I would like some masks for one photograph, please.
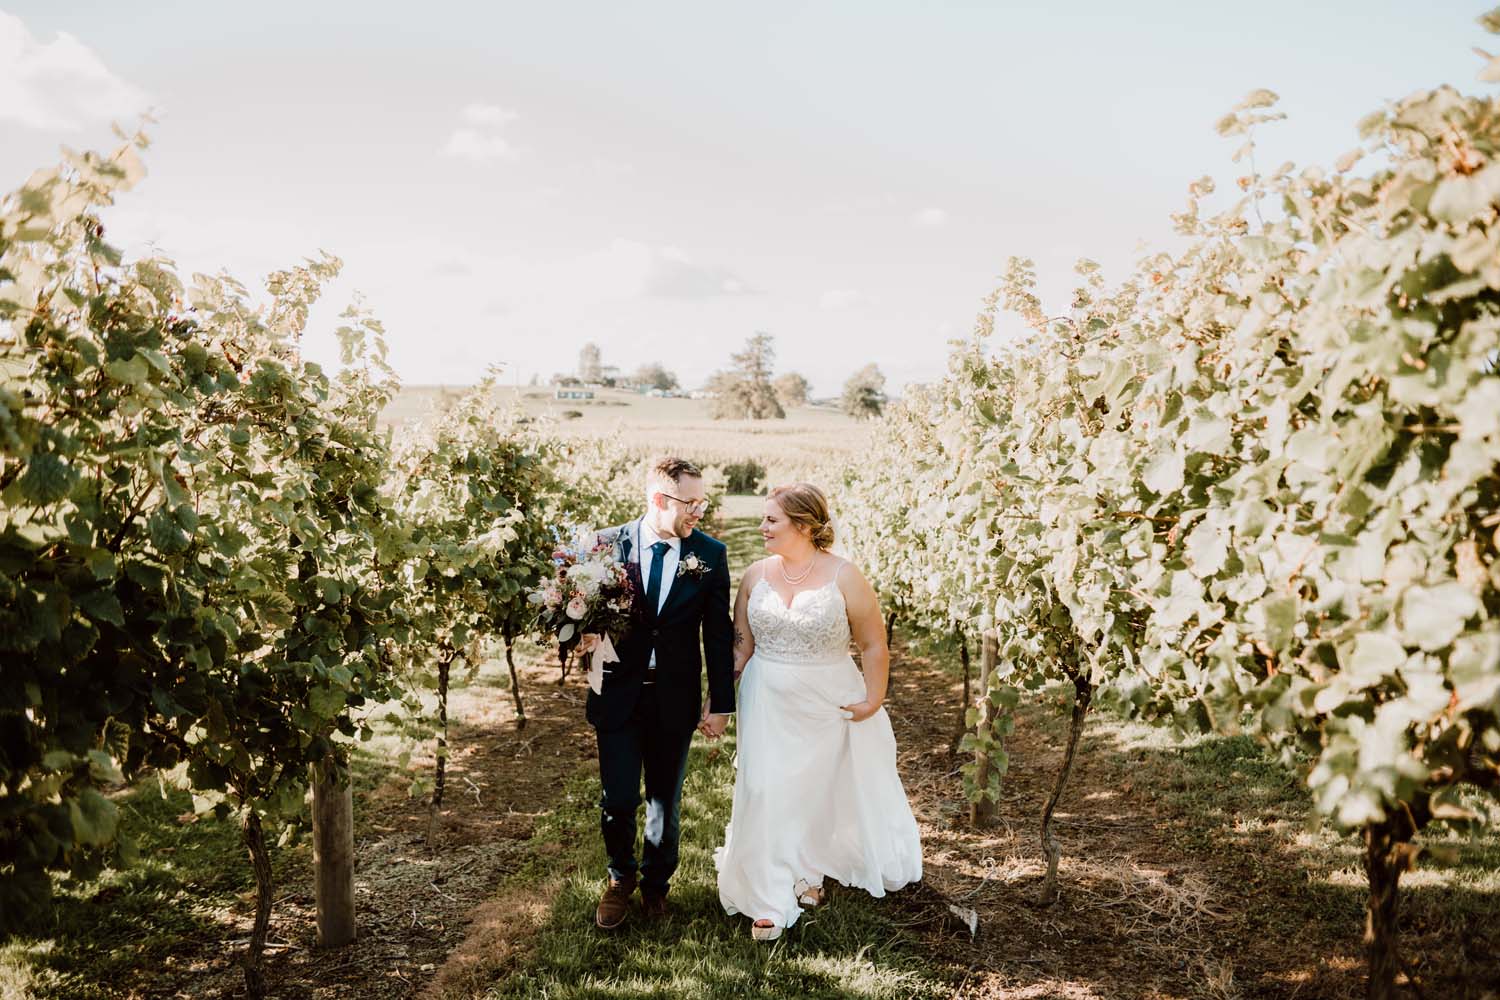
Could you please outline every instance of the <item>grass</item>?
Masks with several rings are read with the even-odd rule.
[[[718,747],[693,746],[683,800],[682,855],[671,898],[673,913],[664,923],[646,923],[636,912],[620,931],[604,935],[592,925],[606,861],[598,831],[598,777],[583,772],[571,784],[561,806],[538,828],[536,840],[571,845],[563,856],[529,866],[518,878],[534,885],[554,875],[559,861],[566,870],[524,965],[482,992],[486,1000],[554,1000],[608,997],[701,999],[705,995],[728,997],[886,998],[947,997],[952,985],[928,967],[912,938],[889,921],[887,904],[852,892],[834,892],[825,907],[809,912],[770,947],[750,939],[747,919],[727,917],[718,903],[711,849],[721,842],[733,790],[732,739]]]
[[[618,932],[604,935],[593,926],[593,913],[603,886],[606,859],[598,827],[599,786],[596,767],[586,767],[574,778],[558,808],[539,825],[533,843],[569,845],[561,857],[540,854],[516,878],[517,883],[553,892],[551,909],[535,935],[527,960],[481,994],[488,1000],[553,1000],[615,997],[699,1000],[704,996],[770,998],[868,998],[876,1000],[951,996],[953,984],[924,958],[914,937],[891,922],[896,912],[890,901],[834,889],[826,906],[808,912],[770,946],[751,940],[747,918],[726,916],[718,900],[712,850],[721,843],[732,801],[734,740],[732,732],[715,746],[695,737],[683,795],[681,860],[671,896],[673,912],[666,922],[652,925],[635,916]],[[748,563],[764,555],[755,515],[727,518],[720,537],[728,546],[732,573],[737,579]]]
[[[1364,921],[1367,890],[1362,844],[1357,834],[1341,834],[1316,816],[1301,772],[1282,763],[1274,753],[1248,736],[1207,735],[1186,737],[1102,711],[1090,719],[1083,739],[1103,753],[1117,786],[1145,792],[1171,820],[1165,833],[1180,852],[1220,871],[1221,905],[1233,905],[1240,923],[1234,935],[1251,946],[1289,924],[1303,928],[1298,943],[1311,957],[1355,946]],[[1415,838],[1425,851],[1400,883],[1401,948],[1432,989],[1497,974],[1496,950],[1500,940],[1500,808],[1474,792],[1467,804],[1478,812],[1490,811],[1490,824],[1465,832],[1433,826]],[[1060,742],[1066,729],[1062,713],[1046,709],[1032,714]]]
[[[191,795],[170,789],[164,797],[155,782],[144,782],[119,799],[122,833],[138,843],[141,861],[128,869],[108,871],[91,880],[58,879],[54,905],[34,922],[31,933],[11,939],[0,948],[0,997],[64,997],[74,1000],[118,996],[117,985],[133,978],[135,970],[170,966],[186,941],[226,938],[230,905],[239,894],[253,891],[253,879],[237,825],[193,816]],[[294,852],[275,851],[278,880],[285,878],[287,866],[300,863]]]

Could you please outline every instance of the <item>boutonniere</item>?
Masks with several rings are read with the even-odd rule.
[[[695,554],[688,554],[679,561],[676,573],[677,577],[702,578],[708,571],[708,566]]]

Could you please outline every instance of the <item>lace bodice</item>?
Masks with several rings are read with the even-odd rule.
[[[764,578],[754,586],[747,605],[747,614],[756,655],[790,663],[823,663],[849,656],[850,633],[845,603],[836,581],[796,594],[789,608]]]

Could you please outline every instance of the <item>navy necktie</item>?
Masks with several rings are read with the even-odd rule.
[[[661,588],[661,581],[666,552],[669,548],[668,542],[658,541],[651,546],[654,557],[649,574],[646,595],[649,614],[654,618],[657,614]]]

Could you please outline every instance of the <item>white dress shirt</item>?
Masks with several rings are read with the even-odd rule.
[[[647,586],[656,555],[652,548],[657,541],[665,541],[669,547],[663,555],[662,573],[658,598],[657,614],[665,604],[674,581],[679,560],[682,539],[675,536],[661,536],[650,525],[647,518],[640,519],[639,550],[642,588]],[[656,663],[654,648],[648,665],[654,667]]]

